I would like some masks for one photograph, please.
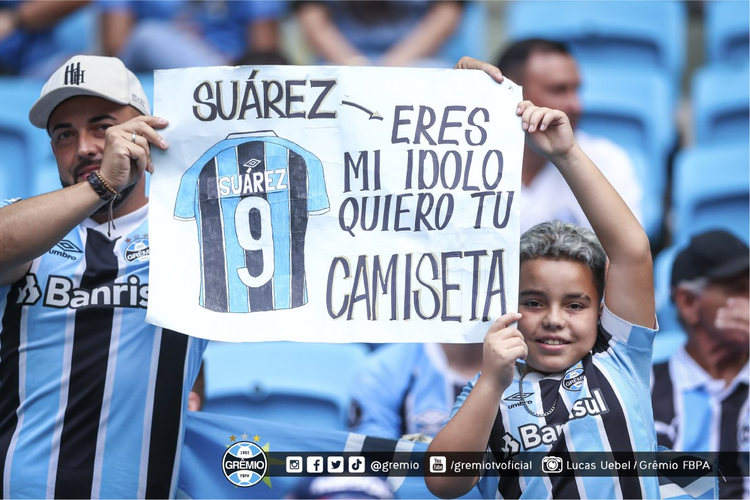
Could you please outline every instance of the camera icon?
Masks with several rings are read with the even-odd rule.
[[[286,458],[286,469],[287,473],[303,473],[302,461],[302,457],[298,456],[290,456]]]
[[[558,457],[544,457],[542,460],[542,472],[549,474],[557,474],[562,472],[563,466],[563,462],[562,458]]]

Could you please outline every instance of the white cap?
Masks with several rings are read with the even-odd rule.
[[[138,78],[118,59],[113,57],[78,55],[71,58],[51,76],[42,89],[41,95],[29,111],[29,120],[36,127],[46,129],[50,114],[62,101],[75,96],[97,96],[122,105],[131,105],[145,115],[150,115],[150,105]]]

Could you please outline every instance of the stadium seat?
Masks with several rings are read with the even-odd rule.
[[[748,242],[750,236],[750,173],[748,167],[750,159],[750,149],[747,142],[738,144],[699,146],[680,151],[676,157],[674,171],[671,222],[673,243],[678,245],[689,241],[691,236],[712,228],[722,228],[731,231]]]
[[[1,77],[0,82],[0,93],[3,97],[3,103],[0,107],[0,151],[4,152],[0,158],[0,197],[28,197],[60,187],[56,164],[49,145],[49,138],[45,131],[35,128],[28,120],[29,109],[38,97],[44,82],[39,80],[16,77]]]
[[[452,37],[447,41],[440,51],[442,58],[455,64],[462,56],[470,56],[485,61],[487,57],[487,31],[488,7],[485,1],[472,0],[464,3],[464,12],[460,23]]]
[[[204,356],[205,394],[204,411],[238,415],[308,426],[312,428],[346,429],[349,409],[349,382],[353,373],[362,363],[369,349],[361,344],[296,343],[292,342],[236,343],[210,342]]]
[[[747,142],[750,135],[750,80],[750,68],[747,64],[738,66],[715,64],[703,67],[694,74],[692,79],[691,102],[695,131],[695,143],[700,144],[723,143],[740,141]]]
[[[669,155],[676,141],[677,133],[674,119],[675,110],[669,99],[669,83],[662,73],[657,70],[645,68],[636,73],[629,70],[598,65],[590,65],[582,68],[582,80],[581,97],[584,113],[580,122],[580,128],[592,134],[606,137],[625,148],[630,155],[636,167],[636,172],[643,188],[643,223],[648,235],[654,239],[661,229],[664,211],[664,194],[666,189]]]
[[[707,59],[709,63],[735,63],[746,64],[750,55],[750,5],[747,0],[731,1],[715,1],[703,2],[705,12],[705,38]]]
[[[31,154],[31,147],[24,131],[17,126],[16,122],[0,115],[0,149],[2,153],[0,157],[0,200],[16,197],[27,197],[31,190],[30,186],[31,180],[28,174],[30,167],[28,158]]]
[[[683,1],[603,1],[582,3],[573,1],[514,1],[506,9],[504,26],[509,39],[513,41],[529,38],[546,38],[566,42],[581,64],[585,66],[592,63],[640,69],[650,66],[667,72],[676,97],[685,62],[687,11]]]
[[[141,83],[147,98],[148,98],[150,106],[152,113],[154,110],[154,72],[145,72],[143,73],[139,73],[136,75]]]

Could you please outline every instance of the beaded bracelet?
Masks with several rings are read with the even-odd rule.
[[[108,220],[108,226],[107,231],[108,237],[111,237],[111,229],[117,229],[114,223],[113,210],[114,202],[121,196],[101,175],[98,170],[89,174],[86,179],[100,198],[109,203]]]
[[[119,193],[102,177],[98,170],[92,172],[87,176],[87,180],[99,197],[105,201],[108,202],[115,198],[119,197]]]

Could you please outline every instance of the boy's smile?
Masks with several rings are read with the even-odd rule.
[[[543,258],[525,261],[521,266],[520,277],[519,310],[523,315],[517,327],[523,333],[528,348],[527,365],[530,369],[544,373],[555,373],[566,369],[584,357],[594,346],[600,309],[599,298],[591,270],[581,263],[565,260],[555,260]]]

